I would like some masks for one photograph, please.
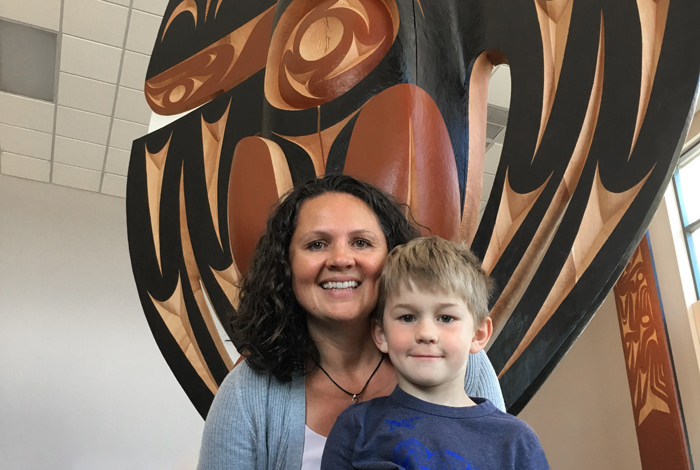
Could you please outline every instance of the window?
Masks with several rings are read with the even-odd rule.
[[[678,168],[674,175],[674,184],[678,201],[689,258],[693,274],[696,296],[700,299],[700,271],[698,261],[698,257],[700,246],[700,142],[682,154]]]

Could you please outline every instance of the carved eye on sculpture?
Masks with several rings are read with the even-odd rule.
[[[177,65],[171,69],[166,76],[153,78],[146,83],[145,91],[150,102],[158,109],[169,109],[184,101],[188,101],[190,108],[203,104],[211,99],[210,94],[201,94],[198,98],[194,96],[200,89],[201,85],[206,82],[221,83],[229,70],[222,68],[221,63],[230,64],[234,63],[237,56],[234,45],[227,42],[222,42],[211,46],[201,53],[192,57],[188,60]],[[192,70],[197,70],[197,75],[193,77]]]
[[[297,0],[291,3],[280,19],[272,37],[266,72],[265,93],[268,101],[278,109],[295,110],[306,109],[321,105],[344,94],[370,73],[386,54],[397,36],[399,24],[399,15],[395,0],[327,0],[322,2]]]

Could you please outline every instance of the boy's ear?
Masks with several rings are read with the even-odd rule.
[[[375,319],[372,322],[372,337],[374,341],[376,346],[380,351],[384,353],[388,353],[388,347],[384,330],[381,324]]]
[[[492,318],[487,317],[478,328],[476,328],[474,336],[472,339],[470,350],[470,353],[475,354],[482,350],[487,344],[493,332]]]

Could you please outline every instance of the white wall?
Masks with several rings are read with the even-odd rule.
[[[127,245],[124,199],[0,175],[0,468],[17,470],[32,469],[193,469],[196,464],[203,422],[169,370],[152,337],[142,312],[131,271]]]

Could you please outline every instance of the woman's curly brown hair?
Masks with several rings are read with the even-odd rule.
[[[239,296],[240,302],[231,319],[233,334],[232,341],[237,349],[244,352],[247,364],[255,369],[268,371],[282,381],[289,381],[295,371],[303,373],[307,359],[320,360],[318,350],[309,335],[305,312],[297,302],[292,287],[292,276],[289,258],[289,246],[296,227],[299,212],[305,201],[327,193],[345,193],[358,198],[368,205],[377,217],[381,229],[385,235],[388,251],[420,235],[418,230],[409,223],[401,207],[383,192],[373,186],[346,175],[328,175],[295,187],[282,198],[268,219],[265,231],[255,249],[250,266],[243,279]]]

